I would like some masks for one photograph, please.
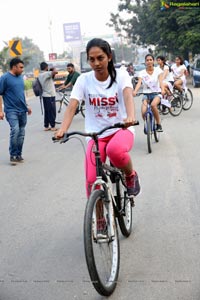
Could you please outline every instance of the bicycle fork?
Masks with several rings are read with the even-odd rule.
[[[92,191],[96,189],[101,189],[104,191],[103,206],[103,210],[105,210],[103,213],[106,220],[108,232],[108,234],[106,238],[100,238],[100,240],[97,236],[97,229],[96,231],[97,225],[97,213],[95,212],[93,216],[93,234],[94,240],[98,243],[104,243],[111,242],[114,240],[115,236],[115,227],[116,225],[115,220],[115,216],[113,204],[114,198],[111,188],[106,182],[99,177],[95,182],[92,188]]]
[[[154,125],[155,127],[154,122],[155,124],[154,119],[154,117],[152,113],[148,110],[146,113],[145,118],[145,130],[146,132],[144,133],[150,132],[148,131],[153,132],[155,130]],[[151,122],[148,122],[148,118],[149,120]]]

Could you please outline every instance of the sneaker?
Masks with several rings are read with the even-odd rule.
[[[11,155],[10,160],[11,165],[16,165],[18,162],[18,160],[16,156],[12,156]]]
[[[136,172],[134,173],[136,174],[132,174],[128,176],[126,176],[126,181],[128,196],[137,196],[140,192],[141,188],[140,185],[139,178]]]
[[[21,156],[17,156],[16,158],[18,162],[23,163],[24,162],[24,158],[20,155]]]
[[[157,124],[156,129],[156,131],[160,132],[164,132],[163,131],[161,124]]]
[[[100,219],[97,219],[97,238],[104,239],[106,239],[108,235],[107,234],[107,226],[105,218],[104,217]]]

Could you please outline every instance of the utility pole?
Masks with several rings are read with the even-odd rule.
[[[52,32],[52,19],[49,19],[49,28],[48,26],[49,30],[50,38],[50,43],[51,53],[55,52],[53,50]]]

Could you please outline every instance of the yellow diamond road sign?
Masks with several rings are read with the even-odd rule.
[[[10,56],[14,57],[17,56],[22,55],[22,48],[21,41],[19,40],[11,40],[10,42],[9,40],[10,55]]]

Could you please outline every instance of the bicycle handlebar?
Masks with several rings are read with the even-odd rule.
[[[139,125],[139,121],[134,122],[136,123],[129,125],[131,126],[126,126],[126,124],[124,123],[115,123],[114,125],[108,126],[97,132],[92,132],[90,133],[77,131],[73,131],[68,133],[66,132],[62,138],[51,137],[54,142],[56,142],[60,141],[60,143],[64,143],[68,141],[70,136],[75,135],[80,135],[86,137],[91,137],[93,139],[100,135],[107,130],[117,128],[127,128],[127,127]]]
[[[158,95],[162,93],[160,92],[153,92],[149,93],[139,92],[141,93],[137,93],[136,96],[145,95],[150,95],[154,94]]]

